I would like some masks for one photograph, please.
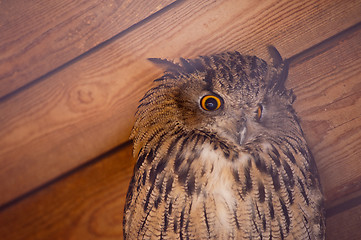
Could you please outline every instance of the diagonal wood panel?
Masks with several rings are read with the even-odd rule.
[[[132,145],[127,145],[109,153],[90,164],[63,178],[7,208],[0,211],[0,235],[2,240],[11,240],[82,239],[92,240],[99,239],[122,239],[122,214],[126,192],[135,161],[129,161],[132,157]],[[359,239],[361,202],[352,204],[346,203],[344,211],[338,212],[327,218],[326,239],[333,239],[342,240]],[[359,201],[360,197],[355,200]]]
[[[288,84],[292,87],[298,97],[295,103],[295,107],[301,118],[301,123],[318,165],[327,200],[331,202],[341,197],[352,193],[361,189],[361,147],[361,95],[361,44],[361,24],[356,28],[342,35],[329,42],[317,47],[315,50],[297,58],[292,62]]]
[[[326,223],[326,239],[331,240],[357,240],[361,239],[361,230],[360,232],[361,224],[361,201],[360,204],[341,212],[334,216],[327,218]]]
[[[4,204],[12,199],[89,160],[127,140],[138,100],[151,85],[151,80],[160,75],[160,70],[145,61],[147,57],[193,57],[200,54],[207,54],[236,49],[240,51],[265,56],[265,45],[272,43],[287,57],[294,55],[353,25],[361,20],[361,3],[352,1],[275,1],[261,2],[245,1],[241,4],[237,1],[186,1],[152,20],[142,25],[101,49],[96,51],[70,66],[48,77],[0,103],[0,136],[0,172],[1,190],[0,204]]]
[[[39,240],[84,239],[88,240],[97,239],[117,240],[122,239],[122,216],[127,188],[133,171],[133,166],[135,162],[130,160],[132,158],[131,153],[132,145],[128,145],[110,153],[93,163],[62,179],[42,190],[34,194],[15,205],[4,210],[0,211],[0,235],[2,240]]]
[[[85,52],[133,25],[175,1],[170,0],[132,1],[118,1],[112,0],[98,1],[94,0],[86,1],[56,0],[47,2],[36,0],[24,1],[18,0],[0,1],[0,98]]]

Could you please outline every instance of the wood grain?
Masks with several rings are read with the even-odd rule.
[[[61,179],[55,183],[34,194],[22,201],[4,210],[0,211],[0,235],[2,240],[26,240],[73,239],[86,240],[98,239],[117,240],[122,239],[122,219],[125,197],[131,175],[132,175],[134,162],[131,155],[132,147],[129,143],[127,146],[115,150],[98,159],[66,177]]]
[[[122,214],[126,192],[135,162],[132,158],[132,145],[128,144],[110,152],[74,172],[43,188],[35,193],[5,209],[0,210],[0,235],[2,240],[17,240],[80,239],[94,240],[98,239],[117,240],[122,239]],[[326,230],[327,240],[357,240],[361,238],[360,232],[361,222],[361,203],[358,199],[359,204],[350,206],[341,206],[344,210],[327,218],[327,226]]]
[[[296,59],[292,62],[288,84],[292,87],[298,97],[295,103],[295,107],[301,118],[301,123],[307,139],[316,159],[325,193],[326,199],[329,204],[341,197],[345,196],[361,189],[361,144],[361,50],[361,24],[360,26],[324,44]]]
[[[361,239],[361,203],[358,205],[331,217],[327,218],[326,223],[326,240],[357,240]]]
[[[56,0],[47,2],[36,0],[24,1],[18,0],[0,1],[0,98],[26,84],[60,66],[105,41],[175,1],[168,0],[136,1],[118,1],[112,0],[98,1],[94,0],[86,1]]]
[[[172,8],[91,54],[21,91],[0,103],[0,171],[0,193],[0,205],[5,203],[117,146],[127,140],[138,100],[151,85],[151,80],[160,75],[160,70],[145,61],[147,57],[164,57],[173,58],[181,56],[188,57],[236,49],[243,52],[265,56],[265,46],[270,43],[274,44],[286,58],[294,55],[320,42],[361,21],[361,3],[356,1],[271,1],[264,2],[244,1],[240,5],[238,1],[185,1]],[[303,78],[299,81],[308,80]]]

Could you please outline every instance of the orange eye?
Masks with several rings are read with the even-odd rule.
[[[201,106],[204,110],[209,111],[214,111],[218,109],[219,109],[222,104],[220,98],[217,97],[213,95],[205,95],[201,100]]]
[[[256,112],[257,116],[256,114],[256,120],[259,121],[261,119],[262,115],[263,108],[262,105],[259,105]]]

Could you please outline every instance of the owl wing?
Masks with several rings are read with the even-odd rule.
[[[251,156],[247,166],[234,174],[235,180],[239,182],[237,190],[240,193],[238,203],[246,205],[242,209],[246,208],[247,210],[237,211],[237,217],[240,222],[248,222],[247,233],[251,238],[262,239],[324,239],[324,220],[322,204],[322,195],[316,170],[314,166],[312,155],[305,144],[300,144],[301,140],[290,139],[275,140],[263,145],[263,148],[248,149],[248,152]]]

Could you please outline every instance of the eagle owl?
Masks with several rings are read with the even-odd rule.
[[[268,47],[272,58],[271,65],[256,56],[241,55],[237,52],[229,52],[192,59],[180,59],[179,64],[161,59],[149,59],[166,69],[165,75],[154,81],[159,84],[147,92],[141,100],[136,115],[136,120],[131,136],[134,141],[134,154],[137,160],[126,198],[123,223],[125,239],[324,239],[324,219],[321,188],[315,164],[292,105],[295,97],[291,90],[287,90],[284,86],[288,71],[287,61],[282,59],[275,47]]]

